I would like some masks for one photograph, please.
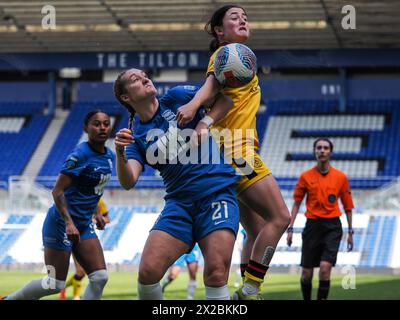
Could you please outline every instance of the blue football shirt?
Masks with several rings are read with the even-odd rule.
[[[240,178],[231,165],[225,164],[218,147],[210,134],[207,142],[196,148],[190,148],[188,141],[192,130],[184,129],[194,129],[199,121],[204,115],[204,109],[199,110],[193,120],[183,128],[176,125],[176,113],[177,109],[191,100],[198,91],[198,87],[190,86],[178,86],[169,90],[159,101],[159,106],[152,119],[146,122],[139,122],[134,133],[135,142],[126,148],[127,159],[134,159],[140,162],[143,166],[148,165],[159,171],[166,188],[166,198],[181,198],[197,200],[233,184]]]
[[[111,177],[113,165],[115,157],[112,151],[108,147],[104,153],[100,153],[92,149],[87,141],[79,144],[67,158],[62,167],[60,173],[64,174],[72,178],[72,183],[64,192],[68,206],[68,210],[71,216],[83,220],[91,219],[92,215],[96,212],[98,202],[103,193],[104,188]],[[56,206],[53,207],[57,210]]]

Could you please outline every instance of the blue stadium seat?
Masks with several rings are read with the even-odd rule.
[[[25,224],[25,225],[29,224],[32,220],[33,217],[30,215],[22,215],[10,214],[5,224]]]
[[[19,229],[9,229],[3,228],[1,229],[0,230],[0,264],[10,263],[10,259],[7,256],[7,251],[9,250],[19,237],[22,234],[23,230]]]
[[[275,100],[267,101],[266,112],[259,114],[257,120],[257,128],[261,146],[262,145],[266,131],[271,120],[277,116],[288,116],[293,119],[304,117],[325,117],[337,115],[344,116],[363,115],[362,120],[356,121],[351,129],[335,129],[311,130],[304,124],[304,128],[295,132],[296,136],[303,138],[308,137],[315,138],[319,136],[336,136],[340,137],[359,136],[364,136],[363,145],[359,152],[335,152],[333,159],[350,161],[350,165],[355,161],[376,161],[380,161],[376,177],[366,178],[351,177],[350,183],[352,187],[365,189],[376,188],[390,182],[393,177],[400,176],[400,167],[398,163],[400,156],[400,150],[397,146],[400,135],[400,100],[352,100],[348,102],[346,113],[339,113],[337,100],[293,100]],[[275,173],[282,188],[292,189],[297,179],[297,175],[288,170],[281,169],[282,172],[286,172],[286,177]],[[312,154],[306,150],[307,153],[291,152],[289,161],[307,161],[312,162],[314,159]],[[267,139],[280,141],[282,135],[278,130],[285,130],[284,121],[282,128],[276,127],[273,132],[266,136]],[[378,117],[385,119],[383,130],[369,130],[379,125],[376,121]],[[373,169],[367,164],[363,167],[358,167],[358,176]],[[278,164],[268,163],[274,173],[274,165],[286,166],[281,160]],[[283,150],[291,150],[286,145],[280,145]],[[266,153],[269,149],[268,141],[266,141]],[[340,127],[339,121],[336,127]]]
[[[43,115],[43,111],[44,105],[39,103],[31,102],[24,103],[0,102],[0,119],[6,119],[10,117],[20,117],[24,119],[23,125],[19,132],[2,132],[0,129],[0,148],[2,151],[2,155],[0,159],[0,166],[2,169],[0,175],[0,181],[7,181],[9,176],[14,175],[21,175],[24,169],[40,141],[51,120],[51,116],[47,115]]]
[[[104,250],[113,250],[117,246],[120,239],[122,235],[133,216],[133,212],[132,208],[126,207],[119,207],[115,208],[110,208],[109,212],[109,216],[111,221],[111,225],[106,227],[104,231],[100,235],[100,240],[102,244]]]

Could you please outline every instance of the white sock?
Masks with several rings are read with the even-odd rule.
[[[102,296],[104,287],[108,281],[108,277],[107,270],[104,269],[95,271],[88,275],[89,280],[89,284],[84,293],[83,298],[85,300],[100,300]]]
[[[161,287],[159,281],[158,283],[149,285],[145,285],[141,284],[138,280],[138,299],[141,300],[163,300],[163,296]]]
[[[188,284],[187,293],[187,299],[189,300],[193,300],[194,298],[195,291],[197,287],[197,281],[195,280],[190,280]]]
[[[172,279],[171,279],[167,276],[168,277],[164,277],[161,282],[161,286],[163,287],[169,285],[172,281]]]
[[[259,287],[248,282],[245,282],[242,289],[243,294],[247,296],[248,295],[257,295],[259,291]]]
[[[7,296],[6,300],[37,300],[45,296],[59,293],[61,289],[65,288],[65,281],[57,280],[53,278],[45,277],[47,278],[33,280],[29,283],[19,290]]]
[[[206,300],[230,300],[230,295],[229,290],[227,285],[225,285],[221,287],[211,287],[205,286],[205,290]]]

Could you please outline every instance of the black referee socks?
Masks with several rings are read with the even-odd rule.
[[[319,287],[318,291],[317,300],[327,300],[329,292],[330,286],[330,280],[320,280],[319,283]]]
[[[312,281],[301,279],[301,288],[304,300],[311,300],[312,286]]]

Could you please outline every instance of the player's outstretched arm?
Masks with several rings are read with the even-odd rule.
[[[178,108],[177,112],[177,116],[176,118],[179,125],[183,126],[190,122],[194,117],[196,113],[200,106],[210,104],[214,100],[220,89],[219,83],[218,82],[213,75],[209,75],[203,85],[197,92],[193,99],[188,103]]]
[[[197,135],[197,139],[194,137],[196,143],[201,144],[208,137],[209,129],[212,124],[216,123],[225,117],[225,116],[234,105],[232,100],[230,97],[220,94],[217,98],[216,102],[211,107],[211,109],[204,118],[200,120],[196,126],[194,133]]]
[[[214,124],[218,122],[225,117],[228,112],[230,111],[234,104],[232,99],[230,97],[220,94],[219,94],[214,104],[212,105],[210,111],[206,114],[209,116],[214,120]]]
[[[138,180],[143,168],[142,164],[135,160],[127,160],[125,152],[125,147],[134,142],[131,130],[123,128],[116,134],[115,143],[116,155],[117,153],[116,160],[117,164],[116,165],[117,173],[119,181],[122,187],[127,190],[131,189],[135,185]]]

